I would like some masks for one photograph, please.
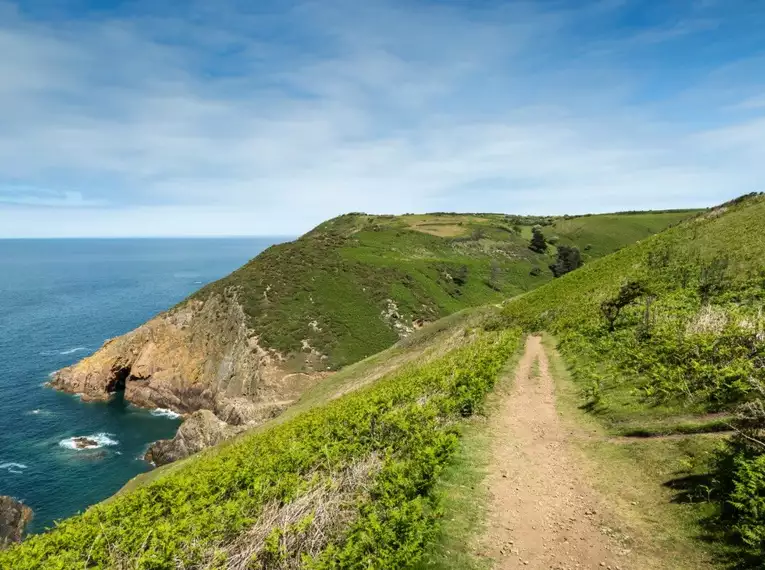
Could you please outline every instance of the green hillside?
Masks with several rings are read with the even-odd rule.
[[[437,527],[440,511],[434,484],[456,451],[462,423],[479,409],[506,360],[520,345],[520,330],[487,333],[475,328],[476,321],[468,315],[422,331],[388,354],[385,359],[406,357],[383,378],[327,403],[328,393],[309,395],[301,413],[282,418],[228,443],[166,468],[146,482],[61,523],[55,530],[28,538],[21,546],[0,553],[0,567],[18,570],[94,568],[164,569],[169,568],[402,568],[419,559]],[[384,360],[373,359],[335,381],[335,389],[350,388]]]
[[[235,273],[197,293],[202,297],[220,288],[235,286],[252,325],[267,345],[287,352],[301,350],[303,339],[331,356],[331,367],[356,362],[319,383],[281,416],[227,443],[139,477],[117,495],[0,555],[0,568],[29,569],[114,568],[404,568],[419,562],[438,533],[443,504],[436,485],[458,450],[464,426],[481,408],[501,369],[521,346],[523,327],[549,326],[561,332],[563,324],[589,312],[585,289],[562,310],[568,284],[581,282],[580,275],[596,276],[607,273],[608,263],[630,256],[630,247],[605,260],[593,259],[693,216],[691,211],[549,219],[495,215],[440,215],[392,217],[349,215],[329,221],[295,242],[273,247]],[[553,279],[547,267],[554,258],[554,245],[545,255],[529,251],[528,236],[537,224],[551,241],[580,246],[587,260],[584,268],[533,291]],[[418,319],[435,322],[399,341],[387,318],[408,326]],[[706,224],[710,216],[669,230],[679,236],[692,224]],[[501,312],[495,303],[525,293]],[[537,320],[537,304],[547,314],[544,321]],[[636,246],[638,251],[657,240],[649,238]],[[487,303],[484,309],[458,310]],[[553,299],[556,313],[543,302]],[[391,317],[390,299],[399,318]]]
[[[554,278],[548,267],[555,257],[555,245],[551,245],[546,254],[534,253],[527,248],[532,226],[540,223],[547,238],[562,244],[578,246],[587,261],[654,234],[694,214],[693,210],[555,218],[482,214],[438,214],[395,216],[347,215],[330,220],[294,242],[273,246],[228,277],[199,291],[199,298],[226,287],[235,286],[252,328],[258,332],[260,344],[286,354],[304,351],[307,345],[328,357],[327,364],[334,370],[391,346],[402,333],[467,307],[493,303],[528,291]]]
[[[706,532],[735,546],[730,556],[736,567],[761,564],[765,550],[765,291],[765,195],[750,195],[723,205],[667,231],[586,266],[507,304],[493,327],[514,326],[553,332],[583,396],[582,404],[616,434],[643,436],[737,430],[727,444],[705,439],[706,451],[682,439],[674,449],[679,453],[689,453],[687,461],[696,461],[683,483],[682,499],[699,504],[698,516]]]

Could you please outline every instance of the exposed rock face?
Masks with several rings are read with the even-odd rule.
[[[206,300],[192,299],[182,305],[162,314],[126,335],[107,341],[99,351],[78,363],[56,373],[50,384],[57,389],[80,394],[85,401],[107,400],[113,392],[123,390],[126,401],[147,408],[167,408],[184,414],[203,409],[211,410],[230,423],[240,425],[261,419],[262,405],[278,406],[295,400],[321,377],[321,373],[296,373],[287,369],[285,357],[259,346],[257,336],[247,327],[245,314],[238,302],[236,292],[228,289],[225,294],[213,294]]]
[[[151,445],[144,458],[158,466],[173,462],[186,457],[208,447],[213,446],[247,429],[243,426],[232,426],[218,419],[215,414],[207,410],[200,410],[190,415],[183,423],[172,440],[160,440]]]
[[[32,518],[33,514],[32,510],[27,506],[16,500],[11,497],[5,496],[0,496],[0,549],[7,548],[11,543],[21,542],[25,528]]]

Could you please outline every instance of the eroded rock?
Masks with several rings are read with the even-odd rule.
[[[254,332],[248,329],[245,314],[238,302],[236,292],[230,289],[225,294],[217,293],[204,300],[192,299],[180,306],[160,315],[126,335],[107,341],[100,350],[76,364],[57,372],[50,383],[54,388],[81,395],[84,401],[108,400],[115,391],[124,391],[125,400],[144,408],[166,408],[185,415],[204,408],[213,411],[226,408],[221,402],[240,399],[255,403],[295,400],[324,375],[320,372],[294,373],[294,363],[287,367],[285,357],[261,347]],[[242,418],[239,423],[250,421]]]
[[[25,528],[31,520],[33,516],[32,509],[12,497],[6,496],[0,496],[0,549],[7,547],[22,540]]]
[[[152,444],[143,458],[157,466],[177,461],[230,438],[244,430],[244,426],[232,426],[222,421],[212,412],[208,410],[200,410],[193,413],[183,422],[174,438],[170,440],[160,440]]]

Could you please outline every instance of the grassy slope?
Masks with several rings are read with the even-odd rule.
[[[430,322],[465,308],[495,302],[530,290],[552,279],[548,266],[555,251],[552,247],[546,256],[534,253],[527,248],[530,223],[547,222],[547,231],[560,237],[560,242],[590,247],[585,258],[604,255],[693,215],[693,211],[607,215],[544,219],[495,215],[444,215],[374,216],[351,214],[328,221],[296,241],[272,247],[229,276],[199,291],[200,298],[221,287],[236,286],[240,291],[240,297],[253,329],[259,332],[261,344],[284,353],[300,353],[304,340],[327,357],[326,365],[333,370],[363,359],[392,345],[398,338],[392,318],[385,322],[380,315],[391,308],[388,299],[396,303],[399,326],[410,327],[415,319]],[[529,274],[533,266],[543,269],[538,277]]]
[[[609,366],[579,371],[579,377],[598,382],[597,410],[615,422],[628,422],[632,415],[660,419],[682,413],[690,416],[694,413],[729,409],[747,395],[734,387],[708,386],[706,376],[697,379],[685,378],[695,389],[690,398],[678,393],[675,386],[660,386],[662,362],[655,362],[649,351],[661,343],[661,349],[670,352],[715,336],[716,332],[704,330],[702,302],[698,287],[705,269],[716,259],[727,259],[723,289],[710,300],[711,310],[727,314],[729,320],[756,319],[765,295],[762,276],[765,272],[765,236],[760,228],[765,215],[765,197],[756,197],[739,204],[730,205],[685,223],[588,265],[506,305],[503,315],[507,320],[534,329],[546,329],[560,336],[564,350],[569,356],[590,351],[585,357],[608,354],[617,359]],[[641,342],[637,335],[645,313],[644,298],[625,308],[613,335],[608,333],[600,312],[600,303],[617,295],[621,285],[629,281],[638,281],[644,284],[655,299],[650,309],[650,342]],[[664,347],[665,337],[680,333],[689,340],[678,347]],[[638,363],[630,352],[646,359]],[[729,390],[724,398],[719,395],[722,389]],[[664,365],[682,366],[679,361]],[[684,334],[691,329],[701,332]]]
[[[21,569],[228,567],[236,561],[256,567],[278,567],[301,560],[309,568],[399,568],[418,561],[437,527],[440,510],[434,483],[457,449],[462,424],[478,408],[505,361],[519,347],[520,332],[482,333],[467,314],[425,332],[397,350],[417,356],[417,364],[406,362],[379,380],[326,403],[329,394],[317,398],[314,406],[309,402],[303,411],[180,464],[152,481],[65,521],[49,533],[31,537],[19,547],[0,553],[0,567]],[[381,363],[366,362],[356,368],[361,377]],[[343,384],[354,383],[359,374],[351,374]]]
[[[701,522],[714,512],[709,504],[702,501],[678,501],[678,490],[667,486],[667,482],[703,475],[712,454],[721,443],[719,439],[705,435],[695,438],[638,438],[630,439],[617,437],[595,417],[581,408],[581,394],[555,347],[556,339],[545,334],[544,340],[556,384],[557,404],[562,420],[571,434],[571,440],[582,452],[585,460],[581,462],[590,483],[609,500],[612,511],[619,518],[610,525],[618,532],[628,537],[639,563],[644,556],[652,564],[660,560],[662,570],[705,570],[717,567],[714,560],[721,551],[720,545],[697,539],[707,534]]]
[[[765,196],[751,196],[729,204],[602,259],[511,302],[503,307],[502,323],[555,332],[584,409],[599,421],[607,436],[710,432],[726,427],[736,406],[762,397],[758,389],[765,381],[765,322],[762,315],[765,310]],[[751,460],[758,452],[737,453],[740,461],[734,469],[729,462],[721,468],[714,461],[720,449],[732,453],[722,437],[700,435],[667,439],[640,440],[615,448],[600,446],[592,452],[613,469],[619,472],[631,456],[632,466],[654,485],[654,498],[672,496],[680,503],[697,503],[675,507],[675,518],[687,533],[704,533],[738,546],[727,552],[736,568],[765,555],[765,511],[756,505],[765,501],[765,473]],[[638,281],[648,291],[624,309],[611,333],[600,311],[601,302],[615,298],[622,284]],[[734,486],[749,502],[735,504],[729,497]],[[612,490],[623,492],[617,481],[610,481]],[[658,487],[660,483],[671,487],[672,491]]]
[[[390,567],[418,561],[437,527],[438,501],[433,486],[455,452],[462,424],[480,403],[502,365],[519,344],[519,331],[477,334],[473,329],[485,316],[468,312],[434,324],[385,352],[362,361],[309,392],[297,406],[273,422],[220,447],[155,472],[130,486],[125,492],[0,557],[0,568],[60,568],[113,567],[128,561],[132,568],[159,568],[202,561],[222,568],[243,532],[252,531],[266,510],[287,508],[320,492],[334,492],[359,465],[372,465],[364,490],[354,489],[341,506],[344,523],[325,532],[327,541],[310,552],[313,567]],[[332,366],[360,360],[370,350],[392,344],[394,338],[381,323],[380,312],[389,297],[395,299],[401,312],[428,319],[530,289],[551,278],[547,272],[536,281],[527,274],[532,266],[546,264],[550,259],[527,251],[524,235],[518,235],[508,224],[537,221],[484,215],[442,219],[435,216],[391,218],[347,216],[331,221],[293,243],[272,248],[229,277],[203,290],[200,295],[222,286],[239,285],[246,312],[267,345],[287,351],[309,335],[312,345],[329,352]],[[258,552],[259,560],[281,560],[303,551],[305,537],[319,524],[313,507],[307,515],[268,533]],[[550,220],[561,225],[560,238],[585,246],[600,227],[604,231],[600,252],[625,245],[605,230],[611,217],[592,216],[571,230],[571,220]],[[686,212],[629,216],[647,234],[690,215]],[[468,278],[458,287],[443,275],[459,271],[466,265]],[[498,287],[488,287],[493,259],[502,269]],[[304,325],[317,320],[316,331]],[[449,233],[448,239],[430,233]]]

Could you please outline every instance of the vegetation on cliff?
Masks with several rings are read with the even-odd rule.
[[[470,215],[444,214],[389,216],[351,214],[330,220],[294,242],[273,246],[233,274],[202,289],[195,297],[204,298],[224,288],[235,287],[250,324],[261,345],[287,355],[315,350],[326,356],[326,366],[336,369],[387,348],[401,336],[423,322],[430,322],[467,307],[494,303],[535,288],[554,277],[548,266],[556,262],[557,248],[552,245],[545,253],[531,251],[528,246],[532,227],[538,224],[548,239],[563,247],[576,246],[586,262],[649,236],[694,214],[692,210],[567,217],[530,217],[490,214]]]

